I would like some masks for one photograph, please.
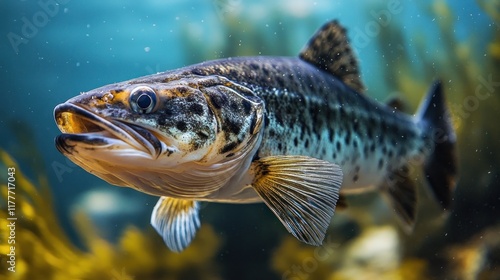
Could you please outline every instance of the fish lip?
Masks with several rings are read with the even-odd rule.
[[[156,135],[147,129],[135,124],[131,124],[120,120],[105,118],[78,104],[67,102],[56,106],[54,110],[54,116],[56,123],[62,134],[56,137],[55,142],[57,149],[62,153],[71,153],[73,146],[68,144],[68,139],[72,142],[84,142],[87,144],[96,146],[108,144],[108,140],[112,138],[120,140],[135,148],[151,155],[155,158],[159,157],[162,151],[162,144]],[[107,134],[102,133],[107,131]]]

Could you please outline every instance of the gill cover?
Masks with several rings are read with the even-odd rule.
[[[198,89],[203,93],[210,109],[213,113],[217,123],[217,134],[215,142],[211,146],[211,150],[200,163],[184,170],[184,174],[178,174],[175,179],[177,184],[170,191],[183,189],[183,193],[174,193],[174,197],[168,197],[164,196],[160,198],[152,213],[151,224],[162,237],[166,245],[175,252],[180,252],[189,245],[194,238],[196,232],[200,225],[198,201],[185,199],[194,197],[184,195],[191,189],[196,188],[198,196],[206,194],[213,195],[215,190],[219,196],[223,191],[219,192],[223,187],[231,186],[233,181],[247,172],[253,158],[253,153],[258,146],[260,129],[262,125],[263,111],[263,105],[251,90],[218,76],[211,77],[199,78],[197,82]],[[184,183],[179,178],[185,178]],[[166,184],[172,184],[172,180]]]
[[[253,91],[243,86],[233,82],[221,76],[210,76],[199,80],[200,89],[205,95],[210,108],[213,111],[218,123],[218,137],[213,156],[216,155],[230,157],[249,146],[249,144],[256,140],[256,136],[261,129],[264,111],[264,106],[261,99],[255,95]]]

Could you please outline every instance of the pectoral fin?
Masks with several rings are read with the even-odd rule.
[[[302,242],[317,246],[322,244],[328,226],[334,213],[342,181],[342,172],[339,166],[326,161],[304,156],[270,156],[255,161],[252,166],[255,176],[253,186],[259,195],[287,229],[291,233]]]
[[[161,197],[154,208],[151,219],[151,224],[162,237],[168,247],[173,251],[180,252],[186,248],[190,244],[194,237],[198,228],[200,227],[199,214],[199,206],[197,201],[188,200],[165,197]]]

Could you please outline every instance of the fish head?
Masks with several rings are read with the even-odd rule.
[[[247,152],[255,141],[255,136],[260,128],[262,116],[262,104],[244,87],[233,86],[229,81],[216,77],[178,79],[165,82],[151,82],[131,81],[109,85],[81,94],[57,106],[54,111],[55,121],[62,134],[56,137],[56,146],[59,151],[89,172],[115,185],[128,186],[143,190],[149,185],[160,185],[160,182],[151,182],[146,176],[159,178],[158,181],[172,180],[173,174],[187,173],[201,166],[213,166],[226,161],[236,155]]]

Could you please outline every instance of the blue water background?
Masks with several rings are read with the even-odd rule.
[[[438,16],[424,10],[432,1],[399,1],[400,12],[391,15],[390,22],[403,31],[407,44],[398,46],[378,44],[375,36],[367,35],[367,26],[377,20],[376,14],[387,7],[387,1],[362,0],[316,1],[161,1],[157,0],[137,1],[128,0],[124,1],[64,1],[44,21],[42,4],[52,1],[19,1],[1,0],[0,5],[0,83],[1,87],[0,134],[0,147],[10,152],[31,175],[35,174],[32,164],[44,166],[52,187],[55,205],[66,229],[74,236],[69,225],[70,208],[84,192],[92,188],[109,188],[106,183],[68,162],[54,147],[54,138],[59,132],[53,120],[53,110],[56,105],[80,93],[107,84],[180,67],[210,59],[223,58],[236,51],[246,55],[276,55],[295,56],[319,26],[331,19],[338,19],[348,29],[351,39],[363,33],[368,40],[355,40],[354,46],[359,58],[362,74],[370,96],[382,100],[393,94],[384,82],[386,70],[394,66],[395,61],[386,61],[380,48],[407,48],[412,64],[420,64],[413,41],[420,34],[425,35],[428,48],[424,51],[432,58],[448,50],[440,49],[442,39],[434,23]],[[452,7],[455,24],[453,30],[458,42],[474,39],[478,50],[484,50],[491,39],[491,30],[496,27],[474,1],[451,1],[444,1]],[[149,213],[157,199],[124,188],[124,193],[141,201],[143,218],[135,223],[146,227],[149,222]],[[43,158],[33,157],[28,153],[34,147],[27,147],[15,135],[12,129],[29,127],[33,133],[31,139]],[[265,30],[263,44],[251,41],[243,35],[256,29]],[[25,19],[32,23],[38,21],[38,27],[23,34]],[[20,45],[11,42],[13,34],[26,37]],[[485,53],[477,52],[477,59],[484,59]],[[244,224],[253,218],[243,217],[240,223]],[[243,39],[234,42],[235,37]]]

